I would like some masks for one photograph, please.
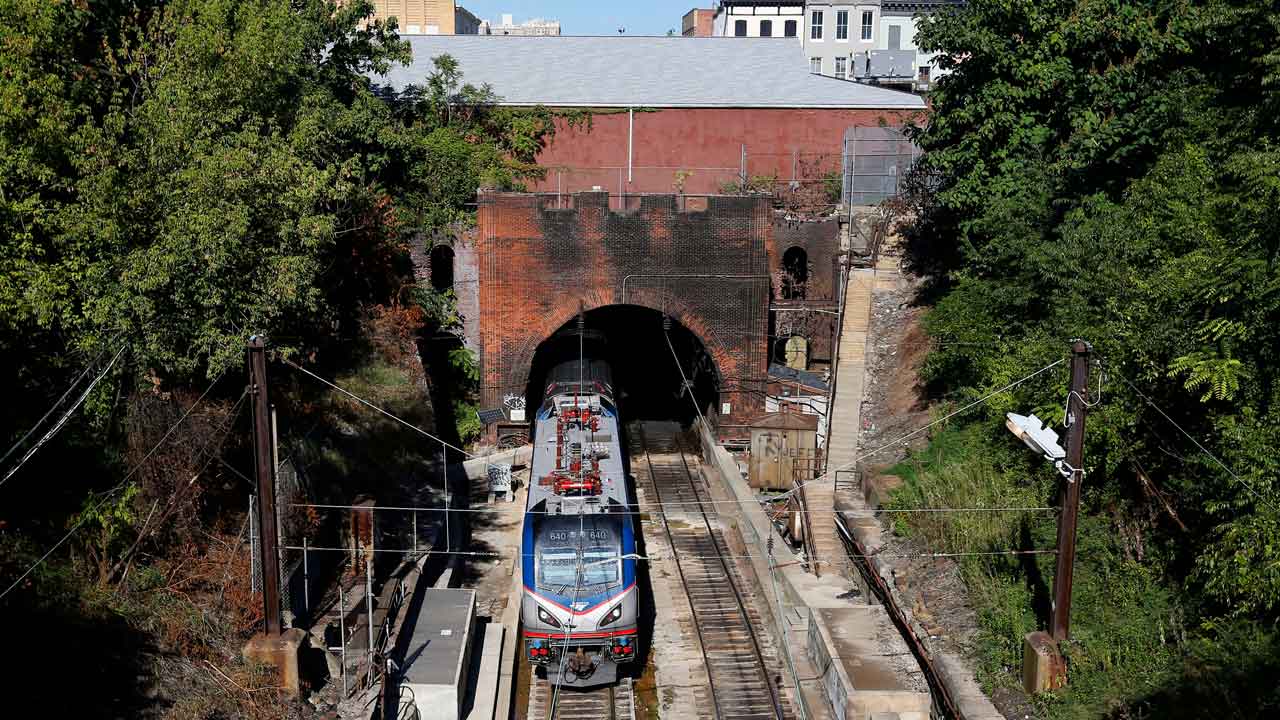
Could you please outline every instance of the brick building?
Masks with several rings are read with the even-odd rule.
[[[812,179],[841,168],[843,134],[851,127],[896,126],[925,107],[923,99],[913,94],[810,74],[802,46],[793,38],[658,37],[534,37],[441,35],[409,37],[414,57],[410,66],[395,68],[375,82],[397,89],[427,81],[433,58],[446,53],[457,60],[465,83],[490,85],[504,105],[595,109],[590,127],[559,126],[556,136],[538,157],[548,174],[532,190],[568,193],[600,187],[616,194],[685,192],[713,193],[743,177],[771,177],[782,183]]]
[[[688,11],[682,18],[682,37],[708,37],[712,36],[713,19],[716,13],[716,9],[706,9],[696,8]]]
[[[374,12],[372,18],[379,20],[396,18],[399,32],[403,35],[439,35],[476,34],[480,26],[480,20],[464,8],[456,5],[455,0],[373,0]]]

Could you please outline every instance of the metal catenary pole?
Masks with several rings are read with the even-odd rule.
[[[1088,366],[1092,347],[1082,340],[1074,340],[1072,344],[1071,385],[1067,403],[1066,454],[1065,461],[1069,473],[1063,493],[1062,511],[1059,519],[1057,563],[1054,584],[1054,598],[1051,622],[1051,635],[1055,641],[1062,642],[1069,639],[1073,574],[1076,543],[1078,506],[1083,478],[1083,441],[1088,408],[1087,397]]]
[[[267,635],[278,636],[281,632],[280,581],[277,527],[275,505],[275,474],[273,465],[274,455],[272,448],[270,406],[266,376],[265,344],[261,336],[252,336],[248,344],[249,365],[252,380],[255,462],[258,485],[258,501],[260,564],[262,570],[263,596]]]

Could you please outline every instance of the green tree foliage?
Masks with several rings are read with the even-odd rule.
[[[930,278],[936,304],[926,323],[940,343],[925,365],[926,378],[937,392],[968,394],[994,389],[1064,354],[1067,339],[1082,336],[1093,343],[1111,377],[1089,427],[1086,512],[1112,521],[1081,525],[1111,536],[1109,554],[1121,540],[1116,518],[1149,514],[1156,518],[1144,535],[1143,584],[1162,578],[1210,634],[1212,619],[1233,616],[1268,628],[1280,617],[1280,492],[1275,455],[1280,442],[1280,256],[1280,10],[1262,0],[1213,0],[1193,3],[1152,0],[1052,0],[1044,3],[971,0],[966,8],[923,20],[919,41],[924,49],[945,52],[940,64],[951,71],[932,94],[933,113],[912,135],[926,153],[913,183],[915,217],[907,231],[909,263]],[[994,449],[1007,442],[997,420],[1004,410],[1035,408],[1042,417],[1061,417],[1063,375],[990,406],[986,446]],[[1196,447],[1124,381],[1131,382],[1232,469],[1228,472]],[[1007,470],[1041,472],[1025,460],[998,455]]]
[[[437,71],[425,85],[388,98],[369,78],[410,57],[407,44],[396,37],[393,23],[357,24],[372,9],[368,2],[185,0],[163,3],[50,3],[33,0],[0,1],[0,221],[9,237],[0,250],[0,321],[7,330],[57,333],[74,349],[90,350],[122,331],[132,340],[132,365],[181,382],[237,364],[248,333],[268,333],[286,353],[329,331],[362,303],[385,302],[401,271],[398,262],[409,232],[459,220],[478,186],[513,187],[534,172],[533,157],[554,128],[550,112],[491,108],[492,92],[461,84],[462,70],[449,57],[435,58]]]

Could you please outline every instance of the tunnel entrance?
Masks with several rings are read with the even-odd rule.
[[[683,390],[682,370],[691,385],[699,408],[718,407],[721,384],[718,369],[702,342],[695,334],[673,319],[665,333],[662,313],[655,310],[633,305],[610,305],[586,312],[584,318],[583,348],[586,355],[600,357],[612,365],[616,399],[625,422],[637,420],[674,420],[688,426],[696,416],[694,407]],[[526,394],[531,409],[542,404],[548,370],[558,364],[578,357],[578,321],[574,318],[539,346],[530,371],[530,382]]]

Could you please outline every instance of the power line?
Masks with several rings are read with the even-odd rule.
[[[287,503],[286,507],[301,508],[395,512],[446,513],[469,513],[499,515],[564,515],[560,512],[548,510],[526,510],[516,507],[510,509],[498,508],[470,508],[411,506],[362,506],[339,504],[302,503]],[[1056,512],[1061,509],[1056,506],[985,506],[987,507],[939,508],[879,509],[874,512],[891,514],[908,513],[968,513],[991,512]],[[729,516],[730,514],[695,507],[686,510],[668,509],[624,511],[610,511],[601,514],[607,516],[658,516],[693,513],[701,510],[712,516]],[[707,501],[702,505],[730,504],[739,505],[750,501]],[[694,503],[655,503],[661,507],[693,504]],[[791,510],[796,513],[812,514],[818,511],[800,510]],[[765,503],[770,499],[762,499],[756,502]]]
[[[30,566],[0,594],[0,601],[6,596],[39,566],[72,537],[87,520],[90,512],[98,509],[113,496],[125,488],[130,478],[139,471],[156,451],[167,441],[170,436],[208,395],[226,372],[225,368],[197,399],[168,430],[162,437],[126,475],[117,485],[106,492],[90,507],[80,513],[80,519],[69,529],[67,533],[36,561]]]
[[[834,473],[853,467],[862,460],[875,455],[887,449],[894,447],[919,434],[975,407],[995,396],[1013,389],[1022,384],[1063,363],[1065,359],[1060,359],[981,397],[966,405],[942,417],[877,448],[854,458],[841,466],[827,470],[821,475],[809,481],[798,484],[793,488],[775,497],[780,498],[789,496],[804,486],[826,479]]]
[[[43,424],[72,393],[77,385],[90,374],[93,368],[109,352],[109,348],[104,348],[84,369],[51,407],[46,412],[0,459],[1,464],[11,455]],[[113,341],[119,337],[118,333]]]
[[[890,553],[849,554],[849,558],[928,558],[1051,555],[1057,554],[1057,549],[1029,549],[1021,550],[964,551],[952,552]],[[396,554],[427,554],[506,559],[523,559],[536,557],[531,553],[503,553],[494,551],[438,550],[420,550],[393,548],[366,548],[365,552]],[[318,546],[308,545],[281,545],[285,550],[351,553],[351,547]],[[681,558],[705,560],[715,560],[722,557],[727,560],[737,560],[766,559],[768,555],[749,554],[731,554],[720,556],[680,555]],[[667,559],[636,555],[628,555],[625,559],[650,562],[661,561]],[[847,567],[858,567],[854,564],[820,559],[817,564]]]
[[[353,399],[404,426],[449,448],[453,449],[469,458],[475,458],[480,457],[449,443],[440,438],[397,416],[377,405],[306,369],[284,357],[279,357],[282,362]]]
[[[1148,396],[1139,389],[1122,374],[1115,374],[1140,397],[1194,444],[1198,449],[1214,461],[1236,481],[1252,494],[1257,500],[1270,506],[1274,509],[1280,510],[1273,501],[1262,496],[1252,485],[1237,474],[1221,460],[1211,452],[1198,440],[1180,425]]]
[[[75,411],[82,405],[96,385],[105,377],[127,347],[122,343],[118,350],[104,369],[99,373],[71,406],[44,436],[39,439],[22,457],[19,461],[0,481],[1,486],[20,470],[28,460],[62,429]],[[4,456],[6,457],[31,435],[39,425],[45,421],[58,405],[54,405],[24,437]],[[77,380],[67,392],[69,393],[81,380]],[[59,405],[66,398],[65,394],[58,402]]]

